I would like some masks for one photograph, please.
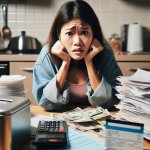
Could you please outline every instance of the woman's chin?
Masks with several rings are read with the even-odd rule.
[[[85,57],[81,56],[75,56],[71,58],[74,60],[81,60]]]

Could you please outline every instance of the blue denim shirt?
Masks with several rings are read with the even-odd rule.
[[[36,102],[47,110],[57,110],[57,111],[63,108],[63,106],[68,104],[69,102],[69,85],[67,81],[66,80],[65,85],[62,91],[62,93],[60,93],[57,87],[56,75],[58,71],[58,70],[57,66],[52,63],[49,51],[49,45],[45,45],[42,49],[35,64],[33,72],[33,84],[32,91],[33,95],[35,98]],[[98,67],[96,67],[96,70],[102,79],[101,83],[98,85],[97,89],[93,92],[89,81],[87,84],[87,90],[86,94],[88,98],[89,103],[92,105],[97,106],[101,105],[106,104],[113,101],[114,89],[117,83],[116,78],[122,74],[115,60],[115,58],[112,49],[107,45],[106,44],[99,60],[100,62]]]

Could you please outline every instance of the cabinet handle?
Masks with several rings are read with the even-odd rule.
[[[23,68],[20,70],[27,72],[33,72],[33,68]]]
[[[0,69],[5,69],[7,67],[1,66],[0,65]]]
[[[136,72],[138,68],[129,68],[128,71],[135,72]],[[150,68],[139,68],[146,71],[150,71]]]

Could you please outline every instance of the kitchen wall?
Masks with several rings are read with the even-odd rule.
[[[48,36],[51,25],[52,22],[58,10],[62,3],[63,3],[69,0],[42,0],[44,1],[38,0],[26,0],[22,3],[19,2],[19,0],[15,2],[14,3],[13,0],[8,4],[8,26],[11,28],[12,32],[12,36],[15,36],[20,35],[20,31],[25,30],[26,30],[27,34],[28,35],[36,37],[43,43],[47,37]],[[143,26],[146,29],[147,37],[150,35],[150,1],[148,0],[93,0],[86,0],[92,7],[95,11],[100,21],[101,27],[102,25],[103,32],[106,38],[109,38],[112,33],[116,33],[120,35],[120,28],[123,24],[127,24],[135,22],[137,22]],[[0,10],[0,27],[1,29],[3,25],[2,16],[2,10]],[[1,6],[4,0],[1,0]]]

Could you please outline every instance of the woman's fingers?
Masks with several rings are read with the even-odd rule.
[[[65,46],[61,43],[62,42],[58,40],[53,46],[51,51],[53,55],[54,55],[63,60],[66,60],[70,61],[71,58],[65,49]]]
[[[103,47],[97,39],[95,38],[93,41],[91,47],[92,45],[93,51],[94,51],[98,53],[99,52],[103,50]]]
[[[52,53],[57,55],[61,52],[62,52],[64,48],[65,48],[63,44],[58,40],[53,46],[51,51]]]

